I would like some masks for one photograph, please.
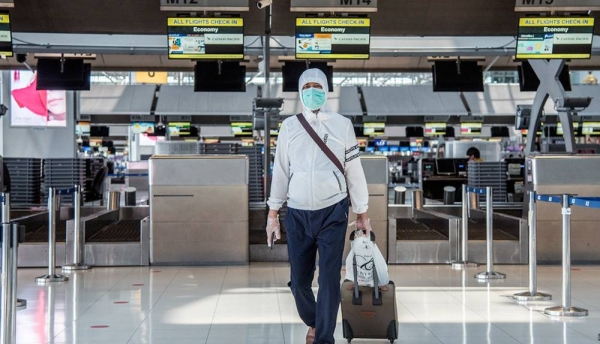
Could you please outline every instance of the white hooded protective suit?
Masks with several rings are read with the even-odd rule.
[[[287,201],[288,207],[301,210],[319,210],[338,203],[347,196],[347,187],[349,191],[353,210],[357,214],[366,213],[368,206],[368,193],[366,180],[359,156],[359,150],[352,122],[339,114],[331,112],[326,103],[317,114],[303,106],[303,116],[344,166],[345,175],[343,175],[330,159],[322,151],[308,134],[295,115],[283,121],[277,142],[276,154],[273,169],[273,177],[270,196],[268,203],[270,209],[277,210]],[[324,73],[318,69],[309,69],[304,72],[299,80],[300,99],[304,84],[311,82],[321,84],[327,96],[328,92],[327,78]]]

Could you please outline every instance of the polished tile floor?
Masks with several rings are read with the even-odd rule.
[[[17,343],[60,343],[159,344],[216,343],[291,344],[303,343],[306,330],[296,313],[291,293],[287,286],[290,271],[287,264],[261,263],[238,267],[203,267],[95,268],[89,271],[70,274],[70,282],[51,286],[37,286],[33,278],[46,272],[40,269],[19,269],[19,296],[28,300],[28,308],[17,315]],[[597,343],[600,330],[600,266],[573,267],[572,305],[589,309],[590,316],[582,318],[551,318],[543,314],[543,308],[561,303],[561,269],[557,266],[539,266],[539,288],[554,295],[554,301],[519,304],[509,298],[512,294],[526,290],[527,282],[527,266],[497,266],[496,270],[506,273],[509,277],[503,281],[480,283],[472,275],[482,268],[472,268],[465,271],[455,271],[446,266],[390,266],[390,275],[397,284],[397,298],[400,326],[400,338],[396,343],[437,343],[460,344],[505,343],[574,344]],[[335,343],[345,343],[342,334],[339,316]],[[352,343],[388,343],[375,340],[356,340]]]

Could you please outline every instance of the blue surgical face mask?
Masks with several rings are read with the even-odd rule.
[[[324,90],[312,87],[307,89],[302,90],[302,99],[305,106],[310,110],[317,110],[324,106],[326,99],[326,95]]]

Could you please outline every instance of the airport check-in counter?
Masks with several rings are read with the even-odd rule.
[[[494,208],[493,221],[494,259],[494,263],[507,264],[527,264],[529,259],[528,254],[528,224],[527,219],[500,213]],[[486,241],[486,214],[485,210],[477,209],[470,209],[468,255],[469,259],[482,264],[486,263],[487,258],[486,254],[487,250]]]
[[[572,194],[583,197],[600,197],[600,178],[598,178],[600,169],[600,156],[594,155],[541,155],[526,159],[526,186],[527,190],[533,190],[538,194],[549,195]],[[600,212],[596,209],[577,207],[571,207],[571,258],[573,263],[600,263]],[[538,261],[546,263],[556,263],[562,261],[562,225],[561,204],[537,202],[537,255]],[[524,209],[528,209],[528,203],[524,202]]]
[[[494,253],[495,263],[506,264],[524,264],[528,263],[528,226],[527,219],[517,216],[506,214],[506,212],[512,212],[514,205],[510,203],[511,208],[507,209],[494,204],[493,224],[494,246]],[[468,239],[468,254],[470,260],[480,263],[486,263],[486,222],[485,203],[483,202],[478,210],[472,204],[470,211]],[[452,253],[450,261],[454,260],[460,250],[460,235],[462,226],[461,209],[460,205],[451,206],[439,205],[424,205],[423,211],[448,216],[451,218],[458,219],[457,225],[458,231],[451,230],[451,233],[456,233],[456,239],[452,239],[452,244],[451,249],[456,253]]]
[[[11,211],[11,219],[24,226],[26,231],[25,236],[25,242],[19,245],[18,258],[18,267],[48,267],[48,210],[39,208],[31,210],[17,210]],[[57,221],[56,232],[56,263],[59,267],[70,261],[66,256],[67,223],[74,218],[74,209],[71,207],[61,207],[60,212],[60,216]],[[81,210],[82,217],[100,213],[106,210],[102,207],[83,207]]]
[[[247,264],[249,260],[249,203],[248,188],[249,162],[247,156],[235,155],[155,155],[149,161],[150,195],[150,264],[155,265],[203,265],[226,264]]]
[[[135,207],[121,207],[115,210],[107,210],[87,216],[81,216],[81,247],[85,247],[84,252],[84,264],[91,266],[149,266],[149,206],[137,206]],[[72,261],[74,253],[73,248],[75,221],[70,219],[66,224],[66,255],[68,263]]]
[[[378,247],[386,260],[388,256],[388,197],[388,177],[389,173],[387,156],[363,156],[360,157],[365,175],[369,192],[369,207],[367,212],[370,220],[373,232],[376,237],[376,242]],[[357,228],[354,226],[348,228],[346,239],[346,244],[343,257],[344,263],[350,248],[349,236],[351,232]],[[349,223],[356,221],[356,216],[350,208]]]
[[[388,262],[394,264],[445,264],[458,259],[460,248],[460,235],[462,226],[461,211],[461,205],[424,204],[422,209],[414,209],[409,205],[389,205],[389,237],[397,240],[390,240]],[[527,219],[495,212],[493,216],[494,230],[494,241],[495,263],[510,264],[524,264],[528,262],[528,234]],[[484,263],[486,259],[486,230],[485,211],[478,209],[471,209],[469,223],[469,259],[477,262]]]
[[[414,209],[409,205],[389,205],[389,253],[388,262],[392,264],[444,264],[457,259],[458,251],[458,232],[460,228],[460,218],[451,214],[447,214],[430,209]]]

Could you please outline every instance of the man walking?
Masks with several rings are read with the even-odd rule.
[[[278,138],[269,203],[270,209],[266,228],[269,244],[273,235],[280,239],[280,228],[277,212],[286,200],[288,208],[285,221],[291,270],[291,288],[300,317],[309,328],[306,340],[309,344],[333,344],[338,310],[340,302],[340,285],[342,258],[348,221],[349,200],[353,210],[358,215],[356,227],[365,229],[370,236],[371,225],[367,216],[368,200],[367,184],[360,160],[360,154],[352,122],[339,114],[330,111],[327,105],[328,84],[325,74],[317,69],[308,69],[301,76],[299,82],[300,99],[303,105],[303,113],[284,120]],[[314,276],[317,251],[319,256],[319,289],[316,301],[311,287]]]

